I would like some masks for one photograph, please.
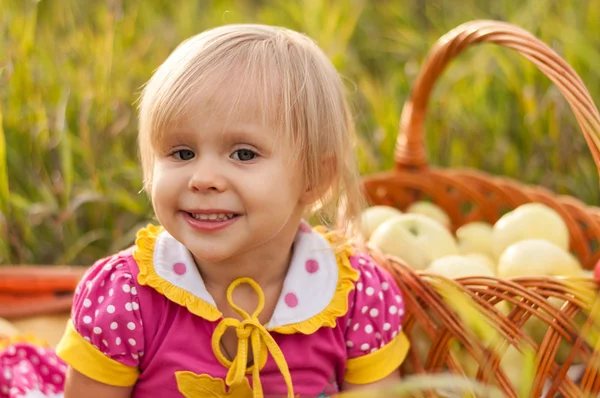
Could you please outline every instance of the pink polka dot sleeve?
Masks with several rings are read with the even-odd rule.
[[[124,365],[138,367],[139,359],[143,354],[144,341],[137,288],[130,271],[126,256],[114,256],[98,262],[91,267],[77,287],[72,308],[72,321],[75,329],[83,339],[90,343],[103,354]]]
[[[354,294],[354,301],[350,305],[350,315],[348,319],[347,329],[345,334],[348,358],[354,358],[373,353],[381,349],[397,337],[402,330],[402,324],[405,309],[402,295],[390,274],[378,265],[368,255],[360,254],[350,258],[352,266],[361,272]]]

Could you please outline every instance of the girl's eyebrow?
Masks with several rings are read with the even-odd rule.
[[[195,134],[194,132],[188,129],[184,128],[174,128],[164,135],[164,137],[163,141],[180,141],[188,138],[192,138],[196,135]]]
[[[248,123],[229,125],[216,132],[217,136],[224,142],[230,143],[244,143],[260,145],[272,144],[275,140],[275,136],[271,132],[271,128],[260,124]],[[162,141],[170,145],[174,143],[184,143],[191,140],[198,140],[202,141],[203,137],[202,133],[196,131],[192,128],[185,127],[173,128],[169,133],[165,135]]]
[[[254,124],[245,124],[233,126],[224,130],[223,134],[226,139],[233,142],[258,142],[260,143],[273,141],[268,139],[268,138],[273,136],[269,132],[269,128],[265,126]]]

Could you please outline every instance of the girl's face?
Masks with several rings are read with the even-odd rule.
[[[163,141],[156,150],[151,193],[156,216],[161,224],[173,237],[186,246],[199,263],[228,262],[252,254],[267,254],[282,248],[281,243],[294,236],[306,205],[310,200],[298,167],[293,163],[299,149],[290,146],[284,138],[270,127],[260,123],[259,110],[253,101],[234,101],[238,87],[234,84],[226,84],[208,98],[198,98],[188,116],[182,118],[176,127],[166,133]]]

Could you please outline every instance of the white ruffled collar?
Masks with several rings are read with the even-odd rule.
[[[323,312],[333,300],[338,286],[339,270],[336,255],[327,239],[302,222],[294,241],[294,251],[289,269],[284,281],[282,292],[270,321],[266,325],[269,329],[301,323],[317,316]],[[185,303],[191,303],[197,300],[207,304],[206,311],[200,310],[193,312],[209,320],[214,320],[215,316],[221,317],[213,298],[207,290],[200,274],[188,249],[163,229],[156,237],[152,260],[154,271],[158,277],[191,296],[184,298]]]

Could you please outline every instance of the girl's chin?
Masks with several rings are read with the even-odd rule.
[[[231,258],[232,253],[228,251],[215,251],[213,246],[212,250],[207,249],[203,248],[188,248],[188,249],[192,255],[194,260],[198,265],[203,264],[217,264],[222,263],[226,261]]]

